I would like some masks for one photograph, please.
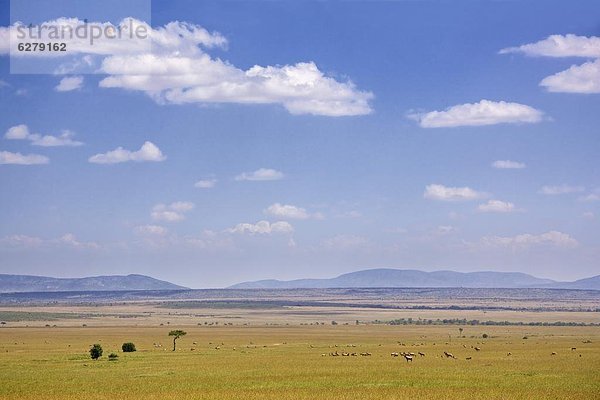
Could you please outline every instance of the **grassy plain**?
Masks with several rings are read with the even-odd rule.
[[[218,326],[200,325],[182,317],[160,326],[154,318],[135,320],[119,319],[119,324],[111,325],[112,315],[88,320],[85,328],[71,318],[45,325],[44,321],[9,323],[0,328],[0,398],[41,400],[84,399],[451,399],[600,399],[600,327],[464,326],[461,336],[457,326],[394,326],[365,324],[305,325],[280,319],[278,325],[244,324],[241,319],[222,320]],[[179,340],[177,352],[171,351],[169,329],[184,329],[189,333]],[[88,349],[92,343],[100,343],[104,349],[104,356],[98,361],[89,360]],[[402,351],[426,353],[410,362],[389,354]],[[138,349],[136,353],[121,353],[120,346],[125,341],[134,341]],[[371,356],[329,356],[335,352],[370,352]],[[347,318],[367,320],[370,314],[354,310]],[[328,315],[319,309],[319,320],[339,318],[339,314]],[[218,310],[221,316],[246,312],[238,310]],[[112,351],[119,355],[118,361],[108,361],[107,356]],[[444,350],[453,353],[457,359],[443,357]],[[234,325],[222,326],[225,321],[234,321]]]

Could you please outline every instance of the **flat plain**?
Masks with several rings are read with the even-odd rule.
[[[86,302],[39,299],[20,305],[3,298],[0,309],[0,379],[0,399],[444,399],[600,399],[600,314],[596,308],[600,294],[557,291],[529,302],[520,291],[481,300],[475,303],[494,303],[496,307],[475,306],[463,296],[429,301],[440,296],[439,290],[415,296],[413,301],[390,300],[392,295],[376,296],[322,291],[299,295],[285,291],[273,295],[227,296],[185,295],[186,299],[154,298],[128,302],[116,297],[100,299],[86,297]],[[93,343],[101,344],[105,352],[98,361],[91,360],[88,351]],[[177,341],[177,351],[173,351],[169,330],[182,329],[188,333]],[[123,354],[120,344],[134,341],[138,351]],[[411,305],[428,303],[428,309],[413,309]],[[119,356],[115,362],[107,359],[110,352]],[[410,362],[401,354],[415,353]],[[316,299],[325,304],[305,304]],[[571,326],[556,326],[559,321]]]

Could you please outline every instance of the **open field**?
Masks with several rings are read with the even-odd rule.
[[[333,399],[468,399],[596,399],[600,397],[600,327],[464,327],[463,337],[459,338],[457,328],[442,326],[326,326],[217,327],[180,327],[189,333],[178,341],[178,351],[172,352],[167,327],[29,328],[0,328],[0,399],[93,399],[108,398],[131,399]],[[87,352],[91,343],[100,343],[104,348],[104,356],[98,361],[90,361]],[[390,356],[392,352],[423,352],[425,356],[416,356],[413,362]],[[134,341],[139,349],[136,353],[122,353],[119,346],[126,341]],[[371,353],[371,356],[329,356],[335,352]],[[108,361],[106,357],[111,351],[119,354],[118,361]],[[443,350],[452,353],[457,359],[444,357]],[[490,335],[486,340],[480,336],[484,333]]]
[[[0,399],[3,399],[278,399],[600,399],[600,319],[598,293],[556,292],[556,296],[539,296],[533,301],[520,293],[487,298],[468,292],[464,298],[443,297],[439,291],[413,300],[394,300],[371,291],[366,296],[346,295],[339,292],[317,292],[322,296],[290,296],[289,291],[263,297],[256,293],[253,301],[244,293],[194,298],[126,300],[110,298],[91,301],[48,301],[42,298],[20,306],[11,301],[0,304]],[[178,349],[173,353],[168,331],[181,328],[188,333],[178,341]],[[105,355],[98,361],[91,361],[88,351],[92,343],[101,343]],[[519,323],[567,323],[581,323],[587,326],[518,326]],[[136,344],[138,352],[122,353],[120,344],[130,341]],[[472,308],[472,297],[477,297],[479,304],[493,304],[497,307]],[[463,319],[481,321],[480,325],[456,323]],[[107,355],[113,352],[119,355],[118,361],[109,361]],[[412,361],[405,360],[401,353],[415,353]],[[389,325],[390,321],[403,319],[406,325]],[[411,306],[418,303],[437,307],[417,308]],[[483,325],[483,321],[489,321],[508,325]],[[452,353],[455,358],[445,357],[444,352]],[[317,300],[323,303],[307,305]]]

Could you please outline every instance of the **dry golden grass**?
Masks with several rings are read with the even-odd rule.
[[[373,325],[303,326],[173,326],[169,326],[20,327],[0,327],[0,398],[5,399],[215,399],[550,399],[600,399],[600,327],[465,327],[461,339],[457,326],[377,326]],[[183,328],[189,333],[178,341],[178,351],[172,353],[168,330]],[[102,343],[105,355],[98,361],[90,361],[87,351],[92,343]],[[399,357],[391,357],[390,353],[403,351],[427,354],[410,363]],[[373,356],[335,357],[324,355],[334,352],[370,352]],[[125,341],[134,341],[138,349],[137,353],[122,353],[119,346]],[[106,355],[118,351],[119,361],[108,361]],[[443,351],[451,351],[458,359],[443,357]],[[482,340],[482,333],[486,333],[491,337]]]

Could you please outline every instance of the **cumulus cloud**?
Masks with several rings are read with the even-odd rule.
[[[79,249],[98,249],[101,247],[95,242],[83,242],[77,239],[75,235],[71,233],[68,233],[58,238],[52,239],[45,239],[24,235],[13,235],[4,237],[0,239],[0,244],[6,246],[28,248],[44,246],[55,246]]]
[[[532,56],[557,57],[579,57],[593,59],[580,65],[573,65],[568,69],[546,77],[540,82],[540,86],[544,87],[550,92],[577,93],[600,93],[600,37],[588,37],[569,34],[565,35],[552,35],[545,39],[537,42],[500,50],[500,54],[513,53],[520,53]]]
[[[217,179],[211,178],[209,179],[204,179],[197,181],[194,185],[194,187],[198,188],[205,189],[213,188],[217,183]]]
[[[24,155],[20,153],[16,153],[5,151],[0,151],[0,165],[4,164],[5,165],[9,164],[18,165],[26,165],[49,164],[49,158],[45,156],[36,154],[30,154]]]
[[[547,38],[534,43],[526,44],[516,47],[511,47],[500,50],[498,54],[521,53],[530,56],[559,57],[573,57],[600,58],[600,37],[591,37],[579,36],[572,34],[566,35],[551,35]]]
[[[557,195],[583,192],[586,189],[582,186],[559,185],[557,186],[544,186],[540,189],[539,193],[547,195]]]
[[[425,187],[424,198],[443,201],[466,201],[479,199],[487,196],[487,193],[480,192],[468,187],[448,187],[438,184],[432,184]]]
[[[126,162],[130,161],[141,162],[147,161],[158,162],[166,160],[166,156],[163,155],[161,151],[156,145],[149,141],[146,141],[139,150],[135,151],[126,150],[121,147],[106,153],[100,153],[93,156],[88,159],[89,163],[108,164],[112,164]]]
[[[77,239],[74,234],[68,233],[55,240],[57,243],[69,246],[74,248],[81,249],[97,249],[101,246],[94,242],[82,242]]]
[[[96,56],[100,66],[96,72],[108,74],[99,84],[102,88],[118,88],[143,92],[161,104],[209,103],[280,104],[291,114],[307,114],[337,117],[369,114],[373,111],[369,103],[373,96],[371,92],[359,90],[351,80],[338,80],[325,74],[311,61],[285,65],[269,66],[255,65],[247,69],[241,69],[228,62],[210,56],[207,50],[213,47],[225,47],[227,41],[221,34],[209,32],[201,26],[180,22],[171,22],[161,27],[151,27],[143,21],[133,20],[134,28],[141,27],[148,32],[148,40],[110,40],[103,37],[91,46],[84,40],[66,40],[68,51],[63,54],[51,54],[56,57],[67,56]],[[0,28],[0,53],[9,53],[9,32],[16,31],[17,25]],[[62,18],[44,24],[75,27],[83,22],[77,19]],[[26,54],[16,51],[12,54],[22,57],[47,57],[50,52],[30,52],[40,54]],[[106,28],[108,24],[90,23]]]
[[[138,226],[134,228],[134,232],[137,234],[142,235],[150,235],[163,236],[167,234],[168,232],[167,228],[164,227],[159,225],[141,225],[143,226]]]
[[[587,62],[581,65],[573,65],[568,69],[547,77],[540,82],[540,86],[544,87],[551,92],[576,93],[600,93],[600,58],[599,60]]]
[[[236,176],[235,179],[237,181],[265,181],[280,180],[284,178],[284,174],[281,172],[274,169],[262,168],[252,172],[244,172]]]
[[[478,211],[483,212],[508,213],[516,211],[515,205],[510,202],[506,202],[498,200],[490,200],[484,204],[480,204],[478,207]]]
[[[529,106],[513,102],[482,100],[480,102],[463,104],[450,107],[443,111],[434,111],[423,113],[409,113],[409,118],[417,121],[421,127],[426,128],[460,127],[463,126],[481,126],[505,123],[537,123],[543,120],[543,112]]]
[[[527,233],[518,235],[512,237],[492,236],[483,237],[480,242],[487,247],[500,247],[523,248],[527,248],[533,246],[548,245],[565,248],[572,248],[577,246],[580,244],[574,238],[567,234],[557,231],[548,231],[548,232],[537,235]]]
[[[232,228],[225,230],[230,233],[237,234],[269,234],[280,233],[284,234],[293,232],[293,226],[289,223],[285,221],[281,221],[270,223],[265,220],[261,220],[254,224],[250,223],[241,223]]]
[[[158,204],[153,207],[151,214],[152,219],[159,221],[172,222],[177,222],[181,221],[185,219],[185,214],[193,209],[196,206],[190,202],[179,202],[174,202],[168,205],[162,204]]]
[[[73,76],[71,77],[66,77],[62,78],[58,85],[54,89],[59,92],[64,92],[76,90],[81,89],[84,79],[82,76]]]
[[[4,135],[5,139],[14,140],[26,140],[30,141],[32,145],[47,147],[70,146],[80,146],[84,143],[73,140],[75,133],[68,130],[63,130],[60,135],[56,136],[50,135],[44,135],[37,133],[31,133],[27,125],[22,124],[20,125],[14,126],[8,129]]]
[[[265,213],[275,217],[294,219],[307,219],[312,216],[303,208],[291,205],[283,205],[279,203],[275,203],[264,210]]]
[[[497,160],[492,163],[492,167],[498,169],[522,169],[526,167],[525,163],[508,160]]]
[[[340,250],[355,249],[367,246],[371,243],[369,240],[362,236],[341,234],[343,235],[337,235],[326,239],[321,242],[322,246],[329,249],[336,249]]]

